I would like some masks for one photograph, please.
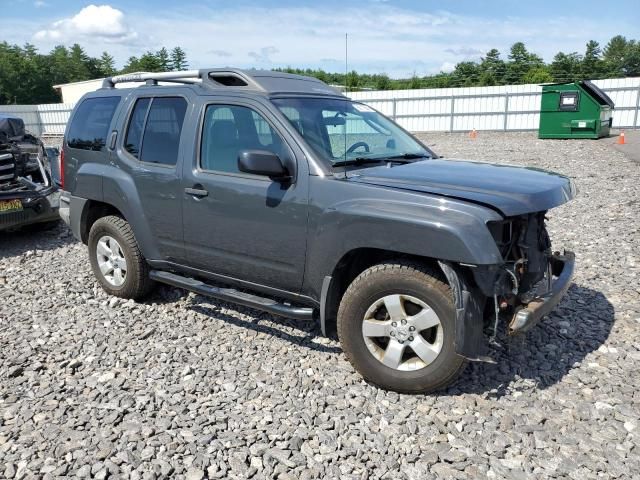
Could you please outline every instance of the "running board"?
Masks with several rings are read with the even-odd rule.
[[[217,287],[206,284],[198,280],[191,278],[164,271],[154,270],[149,272],[149,276],[152,280],[188,290],[201,295],[211,297],[264,311],[281,316],[298,320],[313,320],[313,308],[295,307],[278,302],[272,299],[262,297],[238,291],[234,289]]]

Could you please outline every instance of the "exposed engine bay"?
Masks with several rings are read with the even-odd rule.
[[[506,264],[501,269],[505,272],[496,279],[493,293],[502,296],[515,296],[523,303],[528,303],[536,293],[543,293],[540,289],[544,289],[545,285],[539,282],[549,278],[551,250],[551,242],[545,226],[545,212],[539,212],[508,219],[492,225],[497,231],[492,232]]]
[[[543,299],[554,293],[554,282],[563,270],[566,259],[557,252],[552,252],[551,243],[545,224],[545,211],[513,217],[509,217],[502,221],[487,224],[505,261],[502,265],[478,266],[472,269],[477,286],[486,297],[494,300],[488,306],[494,308],[486,317],[495,320],[494,333],[497,328],[499,317],[506,316],[509,320],[509,332],[514,333],[524,327],[517,319],[520,312],[527,308],[534,308]]]
[[[53,195],[57,189],[52,180],[51,171],[51,161],[41,140],[25,131],[23,119],[0,115],[0,229],[17,227],[22,225],[55,219],[57,215],[57,200]]]
[[[36,189],[42,186],[47,187],[51,184],[50,168],[49,161],[45,153],[44,146],[39,139],[24,131],[24,125],[20,119],[5,117],[0,117],[0,191],[7,191],[13,189],[22,190],[30,188]]]

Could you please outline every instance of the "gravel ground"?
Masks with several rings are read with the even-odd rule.
[[[297,323],[162,286],[146,303],[124,302],[104,294],[93,279],[84,246],[76,242],[64,226],[39,234],[0,234],[0,477],[15,478],[70,476],[102,478],[342,478],[346,479],[501,478],[640,478],[640,381],[637,365],[640,360],[640,295],[638,275],[639,216],[638,167],[602,141],[540,141],[532,134],[492,134],[481,132],[475,141],[462,134],[430,134],[425,137],[439,154],[548,168],[568,174],[576,180],[581,194],[575,201],[550,213],[550,231],[556,247],[565,246],[577,252],[579,267],[574,286],[555,312],[524,338],[502,339],[503,347],[492,352],[497,364],[472,364],[456,385],[435,396],[408,396],[382,391],[364,383],[345,360],[336,341],[322,338],[314,323]]]

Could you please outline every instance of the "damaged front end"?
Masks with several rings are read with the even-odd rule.
[[[490,222],[488,226],[504,259],[503,265],[481,266],[472,269],[475,281],[481,291],[485,296],[493,299],[494,335],[497,330],[499,320],[502,316],[508,320],[508,333],[513,334],[527,331],[552,310],[569,288],[575,267],[575,255],[571,252],[553,252],[545,224],[545,211],[510,218],[497,222]]]
[[[52,183],[50,161],[46,154],[43,144],[38,138],[24,132],[24,125],[21,119],[6,117],[0,117],[0,230],[12,229],[35,223],[52,221],[58,219],[58,195],[56,186]]]

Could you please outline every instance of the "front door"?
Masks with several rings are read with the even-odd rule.
[[[254,283],[277,289],[297,292],[302,283],[305,265],[308,197],[308,173],[306,162],[297,160],[297,177],[291,182],[277,182],[266,177],[239,172],[237,163],[238,153],[243,150],[266,150],[274,152],[286,163],[296,162],[292,139],[280,134],[275,126],[278,122],[265,108],[251,102],[233,103],[213,103],[206,105],[201,122],[200,140],[194,156],[194,162],[188,169],[185,161],[183,213],[185,246],[190,265],[220,275]]]

